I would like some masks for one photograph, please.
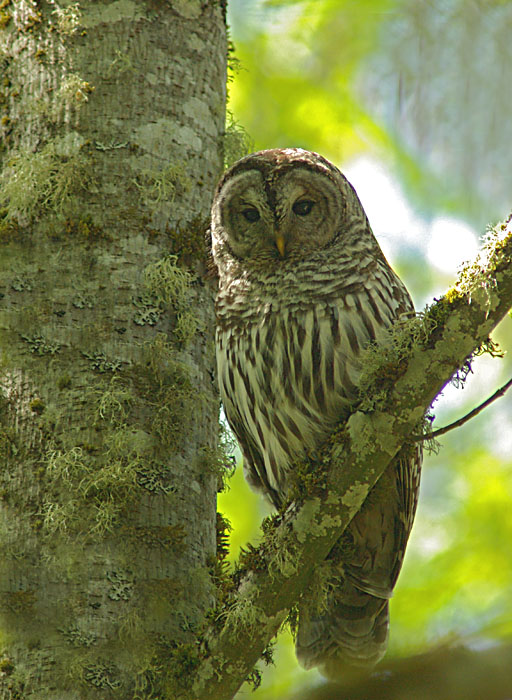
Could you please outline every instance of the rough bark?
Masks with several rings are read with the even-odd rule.
[[[466,367],[472,353],[489,344],[487,337],[512,306],[512,234],[509,221],[496,228],[477,261],[463,270],[457,284],[423,315],[393,332],[387,347],[369,350],[361,383],[361,403],[330,443],[310,474],[326,472],[326,487],[290,508],[266,532],[262,545],[245,558],[245,573],[217,617],[208,639],[208,652],[197,671],[190,698],[228,700],[233,697],[303,591],[322,587],[321,564],[391,460],[402,449],[407,449],[408,438],[416,433],[425,413],[436,396],[460,368]]]
[[[172,696],[172,682],[165,670],[176,644],[188,642],[214,600],[208,566],[215,553],[218,405],[214,383],[213,312],[211,295],[201,282],[204,227],[215,182],[221,170],[225,99],[226,39],[223,2],[213,0],[52,2],[15,0],[0,3],[1,110],[0,239],[0,339],[2,382],[0,413],[0,534],[3,552],[0,565],[0,623],[2,630],[0,699],[146,698]]]

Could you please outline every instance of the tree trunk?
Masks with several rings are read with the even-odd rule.
[[[0,528],[3,551],[0,567],[0,699],[173,698],[175,679],[169,661],[177,644],[190,643],[214,596],[208,567],[215,552],[218,403],[214,379],[213,302],[201,279],[204,231],[213,187],[221,169],[225,102],[226,34],[222,0],[98,1],[67,4],[48,1],[14,0],[0,3],[1,116],[0,233],[0,305],[2,393],[0,400]]]

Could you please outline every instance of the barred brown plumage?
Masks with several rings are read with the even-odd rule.
[[[415,313],[405,286],[389,266],[371,230],[356,192],[336,167],[317,154],[299,149],[275,149],[252,154],[234,164],[219,182],[212,208],[212,252],[220,280],[216,304],[218,379],[226,416],[243,450],[245,475],[251,486],[263,493],[277,509],[286,498],[292,464],[323,442],[346,415],[357,396],[361,352],[371,341],[379,342],[396,319]],[[421,460],[419,450],[413,456],[398,456],[383,475],[329,557],[337,584],[329,595],[327,609],[320,613],[304,600],[300,606],[296,650],[300,662],[306,669],[318,665],[326,676],[338,677],[346,663],[360,665],[376,663],[385,652],[388,630],[388,601],[399,574],[416,507]]]

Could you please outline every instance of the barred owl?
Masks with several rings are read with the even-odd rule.
[[[373,234],[356,192],[339,170],[321,156],[298,148],[264,150],[241,159],[224,174],[217,188],[212,209],[212,253],[219,277],[216,342],[219,385],[226,416],[242,448],[246,480],[277,508],[285,501],[292,464],[320,445],[346,415],[357,394],[361,350],[372,341],[380,342],[385,330],[399,318],[415,313],[407,290],[387,262]],[[297,658],[305,668],[319,666],[323,675],[336,678],[346,664],[358,666],[373,665],[384,655],[388,633],[388,603],[400,569],[417,502],[421,455],[397,457],[381,478],[343,536],[342,561],[336,566],[337,583],[323,612],[305,603],[299,606],[299,623],[296,641]]]

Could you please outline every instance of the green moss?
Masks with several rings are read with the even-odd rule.
[[[49,143],[38,152],[20,151],[14,154],[7,162],[0,175],[0,206],[8,212],[4,218],[8,221],[16,221],[29,223],[42,212],[47,212],[64,219],[77,208],[76,193],[91,186],[92,182],[90,161],[78,151],[66,155],[61,155],[56,141]]]
[[[58,377],[57,382],[57,386],[59,390],[63,390],[68,389],[70,388],[72,383],[71,378],[69,374],[65,373]]]
[[[226,169],[232,165],[236,161],[254,151],[254,142],[242,125],[235,120],[229,109],[226,113],[226,124],[223,145],[224,161],[224,165]]]
[[[143,346],[142,362],[133,364],[130,375],[139,394],[145,401],[151,413],[144,426],[148,433],[153,434],[166,448],[178,450],[190,424],[197,412],[200,402],[200,396],[192,384],[190,376],[190,368],[174,359],[174,350],[164,334],[158,334],[153,340]]]
[[[142,543],[148,547],[169,550],[175,553],[180,553],[184,551],[185,545],[184,546],[185,533],[181,524],[170,526],[122,526],[122,532],[127,541]]]
[[[0,599],[0,607],[17,615],[20,614],[27,614],[31,612],[36,600],[36,596],[34,590],[19,590],[21,591],[7,592],[3,593]]]
[[[12,19],[12,17],[10,13],[5,11],[0,11],[0,29],[4,29],[8,26]]]
[[[0,674],[4,676],[8,676],[12,674],[15,668],[14,663],[8,658],[4,658],[0,660]]]
[[[298,503],[302,502],[307,498],[324,495],[326,487],[326,472],[322,465],[318,461],[314,455],[310,455],[304,459],[293,464],[289,471],[286,504],[294,502]],[[286,509],[286,505],[282,506]]]
[[[87,215],[79,219],[66,219],[64,223],[66,235],[70,237],[74,237],[86,241],[95,242],[99,240],[109,240],[111,237],[103,228],[95,224],[90,215]]]
[[[29,403],[30,410],[39,415],[41,415],[45,409],[46,407],[44,401],[39,398],[35,398]]]
[[[7,217],[8,212],[5,208],[0,210],[0,243],[11,243],[11,241],[17,240],[20,236],[21,231],[17,221],[10,221]]]
[[[174,163],[161,170],[157,171],[146,169],[142,169],[133,181],[139,192],[141,198],[145,204],[153,208],[157,208],[162,202],[172,203],[177,195],[181,196],[186,193],[191,189],[192,183],[190,179],[186,174],[186,168],[184,163]]]
[[[169,578],[165,578],[161,579],[153,579],[142,581],[138,584],[141,591],[141,595],[148,605],[153,598],[163,598],[171,602],[183,593],[184,589],[184,585],[183,581]]]
[[[166,233],[170,240],[172,253],[176,255],[178,265],[184,264],[190,265],[199,260],[204,260],[206,253],[205,239],[209,224],[209,220],[202,217],[198,216],[184,226],[176,225],[173,229],[167,228]]]
[[[208,446],[201,447],[198,451],[198,458],[203,471],[207,471],[213,474],[217,477],[218,483],[217,491],[221,492],[227,489],[229,481],[233,475],[236,468],[236,462],[233,454],[227,454],[225,447],[222,444],[215,448]]]
[[[146,290],[144,294],[134,297],[132,301],[138,309],[133,321],[139,325],[155,325],[160,319],[167,307],[171,306],[176,312],[176,320],[174,335],[179,342],[188,343],[196,333],[199,327],[199,322],[190,305],[190,296],[193,277],[190,273],[178,266],[177,262],[178,258],[174,255],[168,255],[152,264],[148,265],[144,272],[144,283]]]
[[[200,663],[201,659],[198,649],[195,644],[190,643],[185,644],[178,644],[174,650],[170,653],[167,666],[166,688],[169,694],[168,697],[174,697],[175,691],[183,691],[191,688],[195,672]]]
[[[439,319],[428,311],[414,317],[398,321],[381,336],[378,343],[374,343],[364,350],[361,356],[361,372],[358,387],[358,400],[355,405],[363,411],[368,411],[376,408],[386,400],[388,393],[407,369],[407,360],[413,346],[427,346],[433,332],[439,323]]]
[[[512,262],[512,253],[511,249],[512,235],[510,228],[510,218],[508,220],[488,229],[485,235],[482,248],[475,260],[464,265],[460,271],[456,283],[445,296],[447,303],[452,304],[459,299],[465,299],[467,304],[469,296],[472,303],[476,303],[486,310],[490,310],[497,303],[493,293],[495,283],[492,273],[509,266]]]
[[[210,573],[213,583],[216,588],[216,593],[217,605],[221,606],[227,602],[227,597],[235,588],[234,581],[229,572],[230,569],[228,561],[229,551],[229,535],[232,529],[230,522],[222,513],[217,512],[216,523],[216,556],[209,562],[210,566]],[[213,610],[210,616],[212,622],[218,619],[217,610]]]
[[[461,291],[454,287],[450,287],[441,300],[443,304],[451,305],[464,298],[464,296]]]
[[[56,533],[66,534],[81,533],[92,539],[101,539],[119,523],[124,509],[128,507],[135,495],[137,487],[136,480],[137,463],[126,458],[112,458],[112,454],[100,452],[99,458],[80,447],[76,446],[66,451],[60,450],[51,450],[47,453],[45,461],[48,490],[42,505],[43,529],[46,536],[50,538]]]

